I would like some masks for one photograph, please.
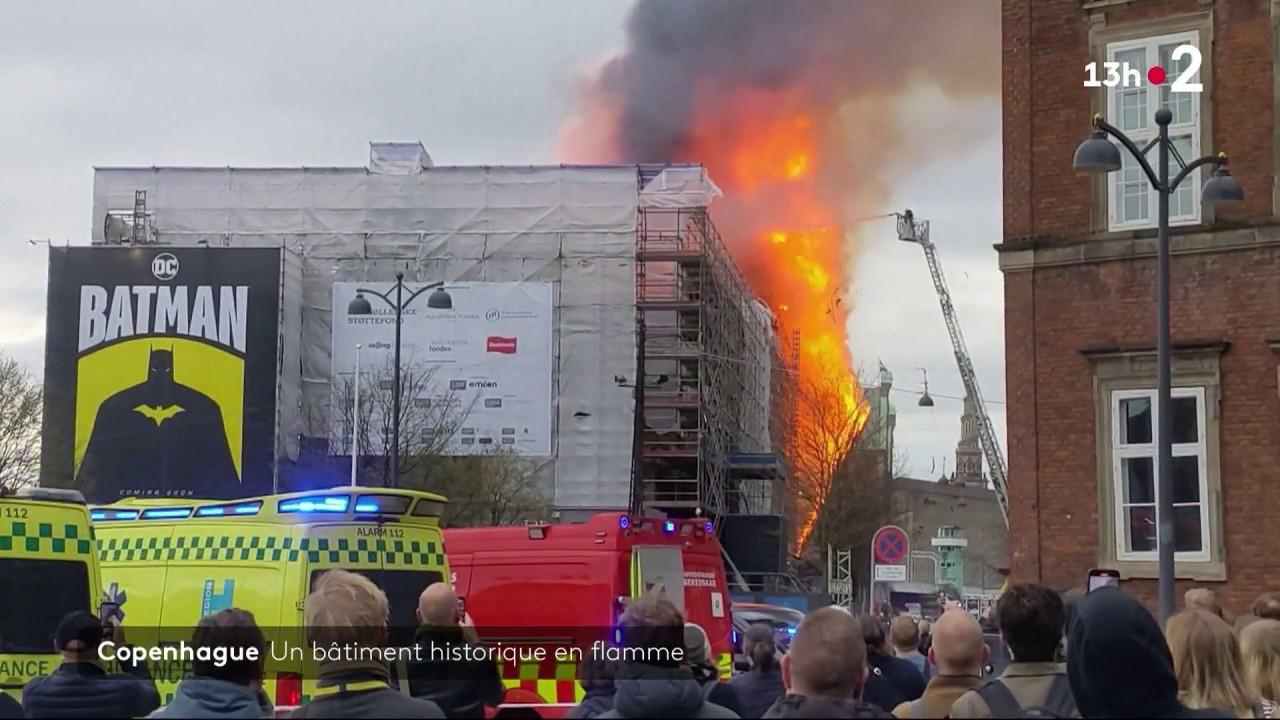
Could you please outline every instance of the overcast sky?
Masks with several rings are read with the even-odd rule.
[[[46,249],[27,245],[30,238],[87,245],[92,227],[92,167],[98,165],[363,165],[369,140],[421,140],[439,164],[525,164],[555,162],[556,129],[573,108],[573,92],[580,73],[621,48],[629,0],[488,0],[375,2],[83,1],[0,0],[0,182],[0,352],[15,356],[38,374],[43,364]],[[894,393],[899,413],[897,443],[915,477],[932,477],[953,466],[961,403],[937,396],[964,394],[921,249],[895,241],[892,221],[866,226],[855,277],[849,280],[854,355],[868,372],[882,359],[896,374],[895,387],[918,392],[921,366],[927,368],[937,407],[918,408],[915,394]],[[1002,282],[992,244],[1001,239],[999,102],[960,106],[935,97],[932,117],[958,119],[979,133],[965,148],[922,164],[896,182],[889,211],[909,207],[930,221],[977,370],[1001,437],[1004,428],[1004,383]]]

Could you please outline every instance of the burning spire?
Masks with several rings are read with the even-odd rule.
[[[800,377],[834,373],[850,415],[865,411],[852,370],[853,364],[846,328],[850,303],[841,298],[851,281],[856,219],[881,212],[894,173],[928,152],[944,149],[945,138],[905,138],[900,101],[918,88],[931,85],[950,95],[993,95],[998,90],[1000,5],[990,0],[639,0],[627,22],[627,49],[601,66],[583,86],[579,111],[563,128],[560,155],[565,162],[699,162],[726,193],[714,212],[722,237],[754,292],[772,308],[780,323],[780,338],[800,337]]]

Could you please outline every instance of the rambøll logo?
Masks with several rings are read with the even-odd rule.
[[[178,273],[179,269],[179,263],[177,258],[171,253],[161,253],[154,257],[151,264],[151,270],[155,278],[162,281],[166,281],[174,279]]]

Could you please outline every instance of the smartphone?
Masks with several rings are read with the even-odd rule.
[[[118,621],[122,615],[121,609],[119,604],[114,602],[102,602],[99,607],[99,620],[105,625],[114,620]]]
[[[1100,588],[1113,586],[1118,587],[1120,583],[1120,574],[1117,570],[1101,569],[1091,569],[1088,574],[1087,591],[1090,593]]]

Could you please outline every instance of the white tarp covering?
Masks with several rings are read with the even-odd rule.
[[[402,367],[418,373],[424,379],[415,399],[447,403],[453,408],[439,418],[459,430],[450,439],[445,451],[462,455],[501,449],[534,456],[552,455],[552,283],[451,283],[447,289],[454,309],[429,309],[426,296],[407,306],[402,325]],[[333,284],[332,376],[335,387],[343,386],[355,373],[357,344],[363,345],[360,351],[362,374],[392,367],[394,316],[390,306],[371,293],[363,294],[372,307],[373,315],[348,315],[347,309],[360,287],[395,298],[395,283],[338,283]],[[369,429],[372,448],[384,448],[381,418],[374,418]],[[331,433],[345,430],[333,417]],[[416,289],[410,284],[404,297]]]
[[[291,461],[294,447],[316,438],[328,439],[330,426],[333,283],[338,282],[387,282],[403,271],[406,282],[508,282],[553,284],[552,337],[552,452],[544,467],[545,483],[558,509],[622,509],[627,503],[633,432],[632,392],[615,384],[614,377],[635,375],[635,255],[640,174],[635,166],[546,166],[538,167],[431,167],[407,174],[380,174],[369,168],[99,168],[94,174],[94,243],[102,243],[107,211],[133,211],[135,190],[147,191],[147,210],[162,245],[283,246],[301,256],[301,307],[289,306],[298,317],[282,317],[283,368],[279,425]],[[705,205],[717,192],[700,168],[666,168],[644,186],[644,202],[656,206]]]
[[[714,184],[702,166],[672,166],[659,171],[645,186],[640,194],[640,206],[660,208],[708,207],[714,199],[723,196],[722,191]]]

